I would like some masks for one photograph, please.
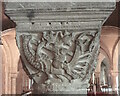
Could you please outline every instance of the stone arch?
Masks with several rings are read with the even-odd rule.
[[[3,52],[2,61],[2,65],[4,69],[3,69],[5,74],[4,77],[5,75],[4,79],[5,79],[4,85],[5,83],[4,88],[5,86],[5,92],[4,90],[5,94],[10,94],[11,92],[11,86],[10,82],[11,82],[9,71],[11,71],[8,69],[12,66],[10,66],[12,62],[11,61],[11,56],[9,48],[7,43],[5,39],[2,38],[3,46],[2,50]],[[9,85],[9,86],[8,87],[8,85]]]
[[[112,67],[113,67],[110,73],[111,73],[112,81],[112,87],[113,91],[117,91],[118,89],[118,70],[119,72],[118,67],[118,55],[119,47],[118,49],[119,35],[120,29],[117,27],[110,26],[108,27],[104,27],[103,29],[103,33],[104,35],[108,35],[109,41],[110,43],[107,45],[109,49],[111,57],[113,58],[111,58],[112,60]],[[111,51],[110,49],[111,47]]]
[[[111,67],[112,69],[110,62],[109,64],[110,60],[107,55],[104,49],[103,51],[100,47],[100,52],[98,58],[98,64],[95,71],[95,74],[99,76],[96,77],[100,78],[101,66],[102,62],[106,59],[106,62],[108,63],[105,63],[108,71],[109,71],[110,74]]]
[[[110,69],[112,69],[112,57],[110,55],[109,51],[106,46],[103,42],[101,39],[100,44],[100,53],[104,55],[105,57],[105,59],[106,57],[110,65]],[[99,57],[98,56],[98,58],[99,58]]]
[[[111,86],[111,81],[110,74],[111,76],[110,71],[110,67],[109,69],[110,65],[107,59],[107,58],[104,58],[101,63],[101,70],[100,74],[104,71],[105,78],[104,76],[105,81],[104,84],[108,84],[108,86]],[[104,78],[100,76],[100,80],[102,78]],[[104,70],[103,71],[103,69],[104,69]]]
[[[3,45],[3,50],[2,48],[4,55],[3,53],[3,57],[4,63],[3,61],[4,65],[3,63],[5,75],[5,83],[4,87],[5,85],[5,90],[4,94],[16,94],[16,86],[12,86],[12,85],[16,85],[17,69],[19,57],[19,52],[16,45],[15,40],[15,29],[13,28],[14,29],[9,29],[2,32],[1,38]]]
[[[103,54],[104,58],[108,59],[109,64],[108,64],[109,66],[108,67],[109,73],[111,77],[111,86],[113,91],[115,91],[118,86],[117,83],[118,70],[119,72],[118,67],[118,65],[116,65],[118,61],[118,50],[120,55],[120,49],[119,51],[120,45],[119,46],[120,40],[120,34],[119,36],[120,29],[116,27],[110,26],[104,26],[102,29],[101,35],[101,39],[100,43],[101,47],[100,48],[100,54],[102,54]],[[103,60],[99,60],[98,61],[99,71],[100,69],[100,65],[102,61]],[[99,55],[98,59],[100,58],[100,55]]]

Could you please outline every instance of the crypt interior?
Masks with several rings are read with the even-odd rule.
[[[2,85],[2,89],[0,94],[22,94],[22,95],[35,93],[33,90],[36,88],[34,83],[39,84],[39,82],[44,82],[42,81],[37,82],[38,79],[35,78],[38,78],[30,75],[33,74],[34,76],[34,73],[29,73],[34,70],[29,70],[29,67],[26,65],[28,62],[24,60],[25,56],[22,57],[23,53],[23,49],[21,48],[26,48],[23,44],[27,45],[28,44],[24,42],[24,40],[28,41],[27,35],[28,35],[26,31],[24,26],[27,26],[28,20],[23,16],[25,12],[23,9],[24,12],[19,13],[19,11],[16,7],[17,12],[13,9],[18,5],[11,7],[10,4],[6,5],[2,4],[2,19],[0,22],[2,22],[2,27],[0,43],[0,47],[1,53],[0,57],[2,58],[1,68],[2,72],[2,79],[1,83]],[[90,96],[97,96],[97,93],[99,96],[103,96],[103,94],[107,94],[104,96],[114,96],[111,94],[115,94],[115,96],[119,95],[120,85],[120,2],[116,2],[115,8],[112,12],[107,18],[101,26],[99,39],[100,39],[98,47],[100,45],[98,53],[98,56],[96,53],[98,52],[96,51],[92,54],[93,58],[92,60],[96,59],[97,63],[96,66],[92,66],[92,67],[96,67],[95,68],[91,74],[88,82],[89,87],[85,87],[87,91],[87,95]],[[32,27],[37,21],[37,23],[42,22],[41,18],[39,16],[37,18],[37,10],[35,10],[34,14],[36,15],[32,17],[28,19],[30,19],[34,21],[31,25]],[[32,35],[34,39],[36,35],[38,30],[40,30],[41,29],[37,28],[30,29],[26,27],[27,31],[32,30],[32,31],[37,30],[36,33],[32,32],[29,34]],[[22,43],[18,44],[20,39],[17,39],[20,34],[22,34],[22,30],[23,32],[27,36],[23,36],[24,38],[22,39],[23,43],[21,44]],[[54,22],[54,19],[51,19],[52,17],[48,17],[46,16],[44,22],[47,22],[48,19],[50,19],[49,21]],[[90,35],[86,33],[84,37],[84,38],[82,36],[80,37],[84,39],[87,38],[87,35]],[[60,70],[61,66],[53,65]],[[93,35],[93,37],[97,38],[95,42],[98,40],[97,35]],[[46,80],[46,75],[40,77]],[[49,59],[53,58],[51,54],[47,51],[51,58]],[[22,22],[27,22],[22,27]],[[53,18],[55,18],[59,19],[62,23],[62,18],[60,19],[56,17]],[[58,32],[58,35],[61,35],[63,33]],[[18,16],[14,14],[19,14],[17,15],[23,14],[23,15],[19,16]],[[88,59],[81,59],[81,61],[87,60]],[[35,90],[39,90],[41,89],[40,85],[38,89]],[[102,10],[99,14],[102,16]],[[34,20],[33,18],[36,18],[40,20]],[[53,27],[58,25],[55,23]],[[58,45],[62,43],[59,42],[59,44],[55,46],[60,46]],[[93,23],[93,30],[95,26]],[[67,39],[69,44],[69,37]],[[32,46],[32,39],[30,42]],[[47,34],[48,30],[45,35],[47,37]],[[46,46],[41,44],[42,47]],[[42,50],[38,53],[41,54]],[[27,60],[32,58],[33,57],[29,58],[29,56]],[[45,14],[44,11],[42,15],[41,16]],[[72,11],[70,16],[72,17]],[[96,21],[97,21],[99,17],[97,17]],[[89,31],[91,29],[85,29]],[[65,46],[66,49],[69,46]],[[67,50],[63,50],[64,53]],[[91,19],[89,20],[94,23]],[[75,36],[78,31],[74,31],[76,32]],[[91,71],[92,69],[87,68]],[[24,4],[20,6],[25,6]],[[82,14],[88,14],[86,13],[88,12],[84,13]],[[44,26],[49,26],[44,24]],[[33,62],[29,60],[29,62],[31,62],[32,63]],[[64,82],[69,82],[65,79],[66,81]],[[33,8],[34,11],[34,5],[32,8]],[[104,15],[105,13],[104,12],[106,11],[103,11]],[[65,20],[67,19],[64,16]],[[29,51],[31,50],[30,46]],[[55,82],[59,82],[57,81],[52,81]],[[60,14],[63,14],[61,13],[57,12]],[[52,23],[48,23],[51,24],[52,27]],[[49,27],[45,27],[46,29]],[[73,27],[73,31],[75,30]],[[64,34],[68,34],[70,33],[66,33]],[[82,53],[80,54],[84,54],[86,53]],[[61,78],[65,78],[63,77],[61,76]],[[25,5],[28,7],[30,6]],[[75,10],[70,9],[73,11]],[[76,17],[74,18],[77,18],[77,14]],[[53,33],[56,32],[55,30]],[[62,63],[57,62],[60,64]],[[32,50],[31,53],[33,52],[34,53]],[[83,70],[85,70],[84,67]],[[47,14],[48,10],[46,13]],[[84,21],[87,22],[89,21]],[[60,40],[59,38],[58,41]],[[17,42],[15,41],[18,40]],[[54,55],[57,56],[59,55]],[[56,62],[58,61],[53,61]],[[73,77],[76,78],[78,77]],[[85,81],[80,81],[83,82]]]

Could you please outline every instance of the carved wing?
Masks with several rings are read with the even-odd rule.
[[[58,79],[62,82],[68,80],[66,81],[71,82],[72,79],[76,79],[85,80],[87,77],[87,75],[90,75],[92,70],[94,69],[94,66],[90,66],[96,64],[92,64],[94,62],[94,58],[92,54],[96,54],[97,56],[97,53],[95,53],[97,48],[97,42],[96,44],[94,43],[96,40],[95,35],[97,36],[99,35],[95,33],[97,32],[93,32],[91,35],[91,32],[84,33],[80,33],[64,32],[60,31],[58,32],[43,32],[40,34],[36,36],[26,35],[24,36],[23,34],[22,38],[24,53],[25,56],[30,65],[39,71],[48,75],[46,75],[48,79],[52,78],[53,79]],[[92,63],[90,64],[89,62],[90,62]]]

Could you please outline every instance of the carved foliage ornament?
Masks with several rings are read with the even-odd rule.
[[[39,80],[35,82],[37,83],[40,84],[49,84],[56,83],[67,82],[71,83],[72,81],[73,80],[78,79],[81,83],[81,81],[89,79],[90,76],[96,65],[96,59],[98,54],[99,40],[99,32],[95,31],[91,32],[77,32],[59,31],[48,31],[44,32],[39,32],[38,34],[32,35],[21,35],[21,49],[25,57],[26,58],[22,57],[22,58],[26,59],[27,63],[26,66],[31,66],[32,71],[36,72],[34,73],[36,74],[29,74],[34,78],[38,73]]]

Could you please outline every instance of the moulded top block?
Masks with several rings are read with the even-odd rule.
[[[113,7],[115,6],[115,2],[35,2],[36,0],[35,1],[31,3],[32,2],[7,2],[5,3],[6,7],[5,9],[8,10],[16,10],[23,9],[21,10],[28,9],[36,9],[47,10],[45,9],[49,10],[47,9],[52,10],[50,9],[54,10],[52,9],[57,10],[61,10],[61,9],[65,11],[69,9],[72,9],[74,12],[74,9],[97,9],[95,8],[100,9],[105,9],[103,8],[107,9],[105,8],[110,9],[110,8],[114,9]],[[83,0],[79,0],[81,1]],[[110,1],[112,0],[108,0]]]
[[[4,0],[4,2],[116,2],[116,0],[26,0],[28,1],[24,0]]]
[[[87,0],[83,2],[83,0],[79,0],[79,2],[75,2],[76,0],[68,0],[66,0],[70,2],[52,2],[56,0],[54,0],[47,2],[37,2],[37,0],[35,0],[32,3],[27,1],[28,2],[5,2],[6,7],[5,8],[5,12],[10,18],[16,22],[18,27],[19,31],[36,30],[36,31],[41,30],[59,30],[63,29],[65,30],[69,29],[72,30],[85,29],[87,28],[92,29],[101,26],[103,20],[109,16],[111,14],[115,7],[115,2],[110,2],[111,1],[115,1],[113,0],[105,0],[106,2],[100,2],[93,0],[95,2],[86,2],[89,1],[91,0]],[[72,22],[77,22],[77,24],[69,24]],[[69,22],[68,24],[64,24],[67,22]],[[57,22],[55,25],[54,22]],[[51,22],[51,24],[48,23]],[[6,1],[8,0],[4,0]],[[17,1],[19,0],[15,0]],[[30,0],[32,1],[34,0]],[[38,0],[40,1],[42,0]],[[47,1],[49,0],[45,0]],[[110,1],[108,2],[106,1]],[[44,21],[44,25],[43,23]],[[62,21],[62,25],[61,23]],[[25,25],[26,23],[26,27]]]

